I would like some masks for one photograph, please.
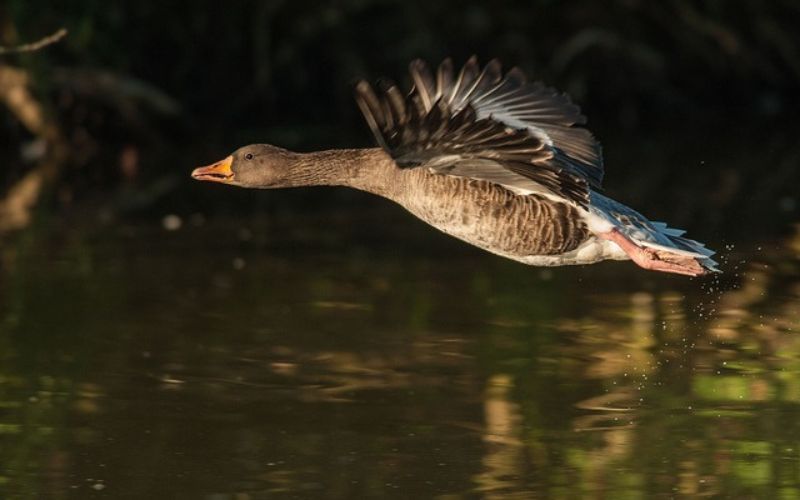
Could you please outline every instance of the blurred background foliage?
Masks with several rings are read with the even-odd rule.
[[[195,210],[199,190],[187,191],[186,172],[248,142],[270,142],[297,149],[373,145],[352,101],[351,85],[359,78],[391,77],[404,80],[407,63],[418,56],[435,63],[449,55],[461,62],[474,52],[484,62],[493,56],[569,93],[590,117],[590,126],[607,145],[611,185],[631,190],[633,199],[658,200],[659,191],[683,183],[700,165],[674,165],[663,153],[654,159],[638,157],[663,135],[681,146],[683,157],[723,152],[733,144],[758,142],[767,157],[778,147],[768,143],[785,132],[800,94],[800,42],[796,33],[800,5],[790,0],[725,2],[721,0],[653,2],[634,0],[556,2],[549,0],[506,2],[458,1],[427,2],[390,0],[190,2],[109,2],[78,0],[64,4],[31,0],[8,0],[0,6],[0,44],[10,46],[34,40],[65,26],[71,32],[65,40],[36,53],[0,56],[0,65],[24,70],[31,93],[60,128],[66,153],[58,174],[50,205],[62,209],[78,200],[112,200],[112,212],[150,210],[162,200],[161,210]],[[42,156],[43,147],[13,112],[1,111],[0,158],[3,162],[0,187],[8,193]],[[742,193],[736,187],[760,182],[765,164],[750,165],[731,177],[724,162],[702,166],[696,188],[700,196],[716,197],[718,209],[734,208]],[[778,186],[765,186],[755,197],[780,201],[794,215],[794,202],[779,190],[795,179],[793,166],[775,167]],[[204,202],[226,207],[251,198],[242,194],[220,194]],[[316,203],[316,193],[291,198],[300,204]],[[647,179],[631,184],[624,180],[627,173]],[[645,183],[660,187],[647,191]]]

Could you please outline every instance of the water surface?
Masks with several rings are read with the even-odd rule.
[[[547,270],[525,267],[452,242],[419,224],[395,225],[405,214],[392,210],[380,214],[356,213],[270,220],[254,227],[230,220],[187,219],[177,232],[149,223],[122,225],[100,231],[31,230],[3,252],[0,295],[0,496],[28,498],[533,498],[670,498],[684,495],[741,498],[800,498],[800,265],[797,240],[725,251],[727,274],[718,279],[691,279],[645,272],[626,262]]]

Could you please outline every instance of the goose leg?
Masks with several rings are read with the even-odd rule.
[[[691,276],[700,276],[706,274],[706,270],[692,257],[646,247],[639,245],[616,229],[601,233],[595,233],[600,238],[611,241],[618,245],[636,264],[645,269]]]

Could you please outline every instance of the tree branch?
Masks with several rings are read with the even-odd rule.
[[[13,47],[4,47],[0,46],[0,55],[11,54],[34,52],[42,49],[61,40],[68,34],[68,30],[63,27],[52,34],[41,39],[35,42],[30,43]]]
[[[30,132],[47,141],[48,153],[37,166],[28,171],[24,176],[11,186],[0,200],[0,236],[4,233],[25,227],[31,220],[33,208],[40,197],[44,189],[56,179],[67,158],[66,142],[56,121],[49,116],[45,106],[28,90],[29,80],[28,73],[21,69],[0,65],[0,104],[4,104],[11,112]]]

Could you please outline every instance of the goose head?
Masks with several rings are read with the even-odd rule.
[[[298,160],[298,155],[288,150],[267,144],[252,144],[241,148],[225,158],[210,165],[194,169],[191,176],[197,180],[213,182],[249,188],[277,188],[304,185],[301,164]]]

